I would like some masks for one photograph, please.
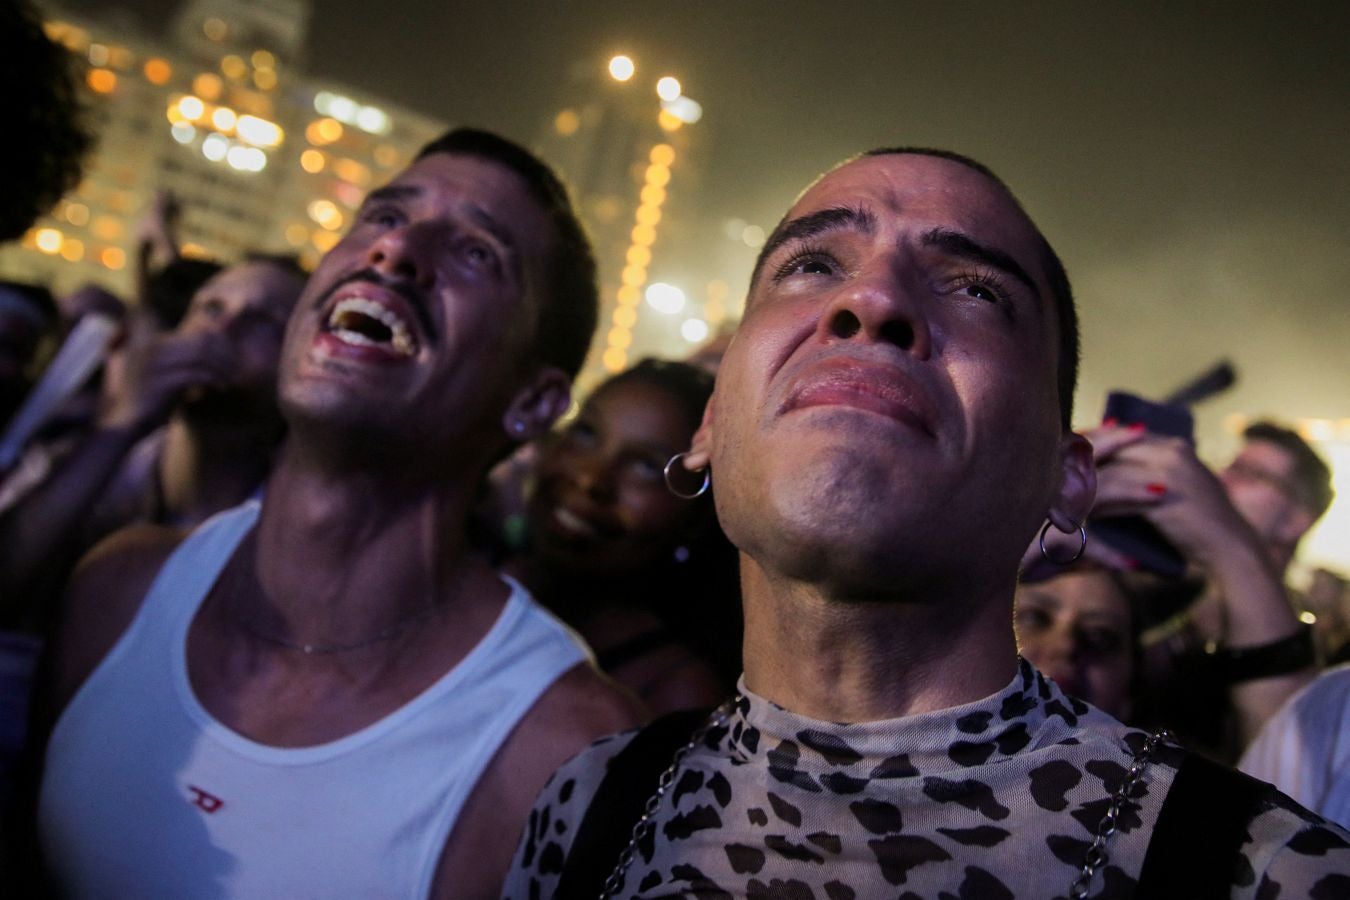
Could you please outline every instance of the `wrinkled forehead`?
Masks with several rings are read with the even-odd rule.
[[[1044,279],[1039,262],[1040,234],[1007,190],[984,174],[953,160],[919,154],[908,153],[861,157],[846,163],[822,176],[804,192],[785,217],[785,222],[830,207],[863,207],[881,222],[898,229],[909,225],[921,230],[940,225],[1000,247],[1012,254],[1037,278],[1044,294]]]
[[[365,206],[390,198],[406,203],[428,216],[465,217],[484,228],[524,258],[544,257],[551,251],[552,227],[544,207],[531,193],[523,176],[503,163],[482,157],[464,154],[433,153],[415,161],[388,184],[367,196]]]
[[[1265,474],[1281,478],[1291,477],[1297,464],[1292,453],[1276,443],[1262,438],[1248,438],[1234,459],[1235,463],[1258,469]]]

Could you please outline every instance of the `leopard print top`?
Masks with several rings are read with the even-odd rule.
[[[726,725],[712,730],[683,763],[616,897],[774,898],[778,900],[891,898],[956,900],[1066,897],[1094,832],[1144,735],[1061,691],[1023,660],[1011,685],[994,696],[953,709],[887,721],[840,725],[811,720],[785,710],[743,688]],[[1250,822],[1233,898],[1350,897],[1350,835],[1274,793]],[[632,732],[601,740],[555,773],[531,812],[504,891],[510,900],[551,898],[573,837],[610,759],[630,740]],[[1128,803],[1108,848],[1110,858],[1091,883],[1091,897],[1131,898],[1162,800],[1170,787],[1182,754],[1166,745],[1157,752],[1134,803]]]

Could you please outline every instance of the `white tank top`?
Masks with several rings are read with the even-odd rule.
[[[489,633],[463,660],[412,701],[368,727],[333,742],[294,750],[252,742],[216,721],[193,695],[186,668],[186,636],[193,617],[230,555],[258,518],[258,503],[251,501],[211,519],[184,541],[161,570],[130,627],[64,710],[50,738],[40,802],[40,827],[48,862],[65,892],[76,897],[141,898],[408,898],[428,895],[443,846],[473,786],[508,734],[549,685],[588,654],[577,638],[510,579],[511,596]]]

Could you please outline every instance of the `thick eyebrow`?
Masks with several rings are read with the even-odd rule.
[[[372,191],[368,193],[362,203],[362,208],[372,203],[407,199],[411,199],[421,195],[422,189],[414,185],[387,185]]]
[[[921,241],[924,246],[933,247],[950,255],[986,265],[1004,272],[1020,281],[1035,295],[1039,296],[1040,292],[1030,275],[1012,256],[1001,250],[981,243],[962,233],[938,227],[930,230],[922,236]]]
[[[797,218],[780,222],[762,249],[758,257],[752,282],[758,279],[759,271],[764,261],[781,246],[791,241],[809,239],[830,231],[848,228],[859,230],[866,234],[874,233],[876,223],[875,216],[867,209],[860,207],[832,207],[813,212]]]

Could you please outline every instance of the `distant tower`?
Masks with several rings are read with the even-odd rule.
[[[609,60],[593,59],[574,66],[563,86],[564,104],[545,126],[536,144],[542,155],[560,170],[574,192],[594,242],[600,270],[602,304],[599,336],[581,379],[584,385],[623,368],[645,354],[681,355],[688,350],[671,330],[674,320],[645,323],[642,300],[663,241],[679,222],[670,215],[681,207],[669,201],[680,190],[691,200],[697,179],[695,123],[702,114],[697,103],[681,94],[678,82],[668,77],[660,79],[662,94],[657,93],[657,79],[629,58],[620,56]]]

